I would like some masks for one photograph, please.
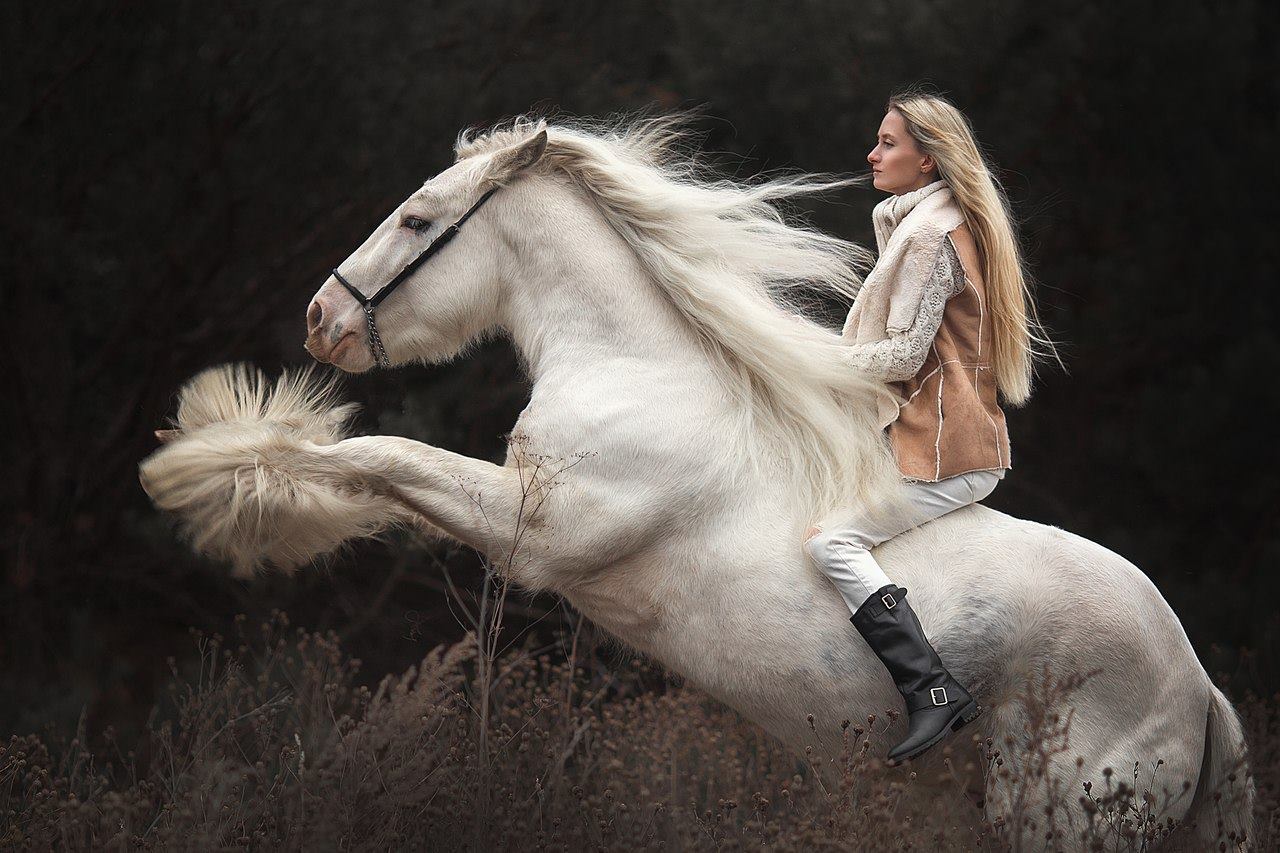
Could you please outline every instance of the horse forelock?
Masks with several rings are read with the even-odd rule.
[[[786,220],[775,203],[849,184],[849,180],[803,173],[750,182],[715,175],[697,159],[687,111],[656,116],[626,117],[607,122],[555,121],[523,115],[485,132],[463,131],[454,148],[459,161],[478,158],[522,142],[545,129],[548,135],[547,150],[535,170],[561,172],[596,203],[610,224],[632,248],[656,284],[696,332],[721,381],[745,404],[747,452],[784,461],[796,474],[797,503],[816,517],[852,503],[877,504],[898,498],[901,479],[881,433],[876,427],[875,381],[853,371],[842,358],[839,335],[804,316],[799,308],[817,292],[852,299],[872,256],[858,245]]]

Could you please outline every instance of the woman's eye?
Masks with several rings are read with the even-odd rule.
[[[410,216],[403,219],[401,225],[414,231],[419,232],[426,229],[431,225],[430,221],[414,216]]]

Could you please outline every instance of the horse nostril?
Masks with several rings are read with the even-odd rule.
[[[313,332],[320,327],[323,317],[323,310],[321,305],[318,300],[312,302],[307,313],[307,321],[308,333]]]

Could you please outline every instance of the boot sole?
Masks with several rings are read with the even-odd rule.
[[[949,732],[956,732],[981,715],[982,709],[975,700],[971,700],[940,730],[938,734],[911,752],[888,760],[895,764],[911,760],[931,748],[945,738]]]

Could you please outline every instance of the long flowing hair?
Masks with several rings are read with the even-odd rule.
[[[890,96],[885,111],[895,110],[903,116],[907,129],[923,154],[931,155],[937,164],[938,176],[947,182],[975,238],[982,265],[982,276],[994,329],[992,366],[998,389],[1006,403],[1021,407],[1031,395],[1035,359],[1051,356],[1062,366],[1055,344],[1039,320],[1030,280],[1015,231],[1015,223],[1005,191],[977,144],[970,122],[958,108],[939,94],[910,90]]]
[[[901,479],[884,436],[875,423],[878,382],[852,368],[839,334],[805,317],[801,308],[818,292],[852,300],[871,257],[861,246],[785,218],[777,203],[857,183],[857,179],[805,173],[743,181],[718,174],[700,160],[689,126],[691,110],[653,116],[623,116],[601,122],[520,116],[498,128],[461,134],[454,149],[459,160],[480,156],[547,131],[547,146],[537,169],[567,177],[590,198],[637,255],[657,285],[697,335],[719,379],[740,402],[744,422],[724,438],[735,443],[734,456],[761,467],[794,471],[793,503],[806,518],[817,519],[837,509],[859,506],[872,513],[893,508],[902,500]]]

